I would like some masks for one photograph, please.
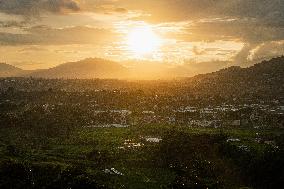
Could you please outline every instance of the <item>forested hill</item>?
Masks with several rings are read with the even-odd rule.
[[[270,98],[280,98],[284,96],[284,56],[278,58],[274,58],[268,61],[264,61],[251,67],[245,68],[238,67],[234,66],[212,73],[200,75],[187,79],[187,84],[191,91],[198,94],[202,95],[202,96],[207,94],[233,97],[249,97],[253,96],[255,97],[259,96]]]

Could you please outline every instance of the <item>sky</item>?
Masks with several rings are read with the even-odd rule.
[[[255,62],[284,54],[284,0],[279,0],[0,0],[0,62],[5,62],[26,69],[39,69],[52,67],[65,62],[75,61],[91,57],[97,57],[121,62],[140,61],[156,62],[169,65],[197,64],[218,68],[223,66],[234,65],[247,66]]]

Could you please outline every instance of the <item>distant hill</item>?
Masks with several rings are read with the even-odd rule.
[[[21,69],[8,64],[2,63],[0,63],[0,77],[13,77],[18,76],[24,74],[25,71]]]
[[[198,75],[187,80],[188,84],[194,92],[201,95],[212,94],[223,96],[236,97],[249,97],[252,95],[256,97],[261,95],[265,95],[267,97],[277,97],[284,98],[284,56],[278,58],[274,58],[268,61],[264,61],[260,63],[253,66],[247,68],[243,68],[235,66],[220,70],[216,72],[206,74]]]
[[[80,79],[101,78],[101,79],[106,78],[126,78],[128,74],[128,70],[124,67],[118,63],[111,61],[106,60],[97,58],[90,58],[76,62],[71,62],[62,64],[53,68],[42,70],[35,71],[29,74],[28,75],[28,76],[44,78],[57,78],[76,79],[74,78]]]
[[[158,79],[162,78],[166,79],[191,76],[199,72],[205,73],[214,70],[211,65],[216,65],[217,68],[224,67],[225,63],[223,62],[214,62],[202,64],[196,64],[173,67],[168,67],[165,65],[150,63],[132,64],[134,65],[126,67],[119,63],[98,58],[89,58],[80,61],[65,63],[49,69],[36,70],[32,71],[28,71],[6,64],[0,63],[0,77],[24,77],[47,78],[84,79],[98,78],[103,79],[111,79],[115,78],[122,79]],[[284,61],[284,57],[280,57],[268,60],[247,68],[243,68],[235,66],[223,69],[212,73],[202,74],[186,79],[187,84],[196,88],[192,88],[200,92],[208,89],[212,92],[219,90],[222,90],[229,94],[233,91],[241,93],[247,92],[244,89],[252,88],[261,92],[261,88],[278,88],[278,91],[283,89]],[[220,83],[224,87],[220,89]]]

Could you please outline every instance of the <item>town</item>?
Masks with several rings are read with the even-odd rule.
[[[152,88],[143,89],[143,86],[132,89],[131,87],[136,83],[116,80],[103,81],[105,80],[83,81],[76,81],[56,80],[24,79],[1,79],[0,84],[2,90],[0,103],[2,119],[7,116],[11,119],[17,119],[19,110],[22,110],[21,114],[32,111],[39,111],[40,114],[52,115],[61,110],[71,110],[80,115],[80,122],[86,127],[105,125],[116,125],[161,124],[186,125],[190,127],[249,127],[262,128],[269,127],[284,128],[284,107],[282,99],[272,99],[268,101],[261,99],[253,99],[247,100],[240,97],[227,102],[216,102],[214,95],[204,100],[189,92],[180,95],[175,91],[171,92],[173,84],[177,85],[179,81],[173,82],[166,82],[156,83],[153,87],[161,88],[160,90]],[[97,85],[97,88],[88,89],[89,86]],[[121,88],[113,89],[118,86]],[[76,87],[85,87],[79,89]],[[249,103],[242,103],[245,101]]]

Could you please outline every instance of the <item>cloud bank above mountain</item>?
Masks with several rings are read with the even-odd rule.
[[[130,60],[136,58],[127,48],[126,39],[129,28],[145,25],[150,26],[163,40],[163,45],[156,54],[142,57],[143,60],[165,62],[175,64],[179,64],[190,61],[199,62],[210,62],[226,61],[230,64],[247,66],[251,63],[283,54],[284,44],[284,1],[278,0],[154,0],[99,0],[0,0],[0,53],[4,53],[0,61],[18,64],[25,68],[26,62],[34,62],[35,68],[47,67],[68,61],[74,61],[89,57],[100,57],[120,61]],[[42,51],[36,51],[31,49],[46,49]],[[29,51],[23,49],[30,49]]]

